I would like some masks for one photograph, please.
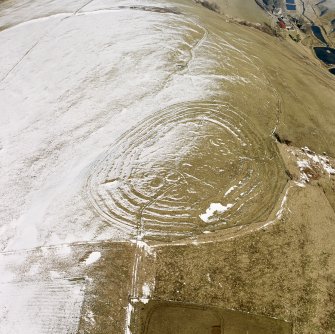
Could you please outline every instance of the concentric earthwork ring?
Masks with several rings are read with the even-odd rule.
[[[209,231],[215,231],[238,225],[250,224],[267,218],[284,186],[281,162],[274,143],[268,138],[264,138],[246,115],[226,103],[218,102],[191,102],[174,105],[156,113],[123,135],[93,166],[88,182],[89,198],[96,211],[110,223],[123,227],[132,227],[148,239],[174,240]]]

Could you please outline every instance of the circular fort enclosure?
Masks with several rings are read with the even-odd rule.
[[[246,114],[237,111],[229,104],[217,101],[179,103],[156,113],[126,133],[101,157],[93,165],[87,186],[90,202],[101,216],[111,224],[132,228],[147,239],[171,240],[188,237],[208,231],[214,231],[251,223],[266,219],[273,207],[284,185],[280,159],[274,143],[261,135]]]

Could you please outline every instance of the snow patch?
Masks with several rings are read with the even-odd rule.
[[[88,310],[85,316],[85,321],[91,323],[89,324],[94,325],[96,321],[95,321],[94,317],[94,313],[90,310]]]
[[[221,214],[227,211],[235,205],[233,204],[222,205],[221,203],[211,203],[209,207],[206,211],[206,213],[199,215],[200,219],[203,221],[207,223],[214,214],[217,213]]]
[[[128,305],[126,309],[126,319],[125,334],[132,334],[132,333],[130,329],[131,316],[133,311],[133,307],[131,303],[128,303]]]
[[[323,174],[331,175],[335,175],[335,168],[331,166],[330,160],[328,156],[324,154],[321,155],[311,151],[307,146],[296,152],[292,151],[290,152],[299,158],[297,158],[297,165],[299,169],[300,173],[299,180],[295,183],[300,187],[304,187],[308,183],[309,183],[311,179],[318,179]]]
[[[298,183],[299,186],[302,187],[307,183],[309,183],[310,179],[310,176],[304,171],[307,169],[311,169],[311,167],[308,161],[306,160],[298,160],[297,163],[298,166],[300,171],[300,177]]]
[[[325,172],[326,172],[331,175],[335,175],[335,168],[334,168],[330,165],[329,160],[326,156],[320,156],[320,162]]]
[[[226,196],[232,192],[233,190],[237,188],[236,184],[235,186],[230,187],[225,193],[224,196]]]
[[[151,295],[151,288],[149,284],[148,283],[144,283],[142,287],[142,298],[140,298],[140,301],[145,304],[147,304],[149,302],[149,298]]]
[[[280,208],[279,209],[276,213],[275,219],[268,222],[261,227],[261,228],[265,228],[272,224],[281,219],[285,210],[287,201],[288,200],[288,196],[289,190],[293,187],[291,186],[287,188],[283,198],[281,202]]]
[[[148,245],[145,241],[141,240],[144,237],[142,236],[138,236],[137,239],[134,239],[130,240],[130,242],[136,244],[138,248],[144,249],[145,252],[150,255],[155,255],[154,249]]]
[[[64,257],[68,256],[69,255],[72,253],[72,249],[71,246],[70,246],[66,244],[67,245],[62,245],[56,249],[58,250],[56,251],[57,255]]]
[[[100,259],[101,255],[101,253],[97,251],[93,252],[92,252],[85,261],[86,266],[87,265],[90,265],[94,263]]]
[[[312,151],[307,147],[302,148],[302,150],[306,155],[309,159],[310,159],[315,163],[320,165],[324,171],[325,172],[331,175],[335,175],[335,169],[330,163],[329,157],[325,154],[319,155],[316,153]]]
[[[54,333],[61,334],[76,333],[80,317],[80,312],[84,296],[83,286],[81,284],[70,282],[66,280],[58,280],[50,282],[46,281],[30,282],[17,282],[1,284],[0,289],[0,334],[37,334]]]
[[[209,273],[207,273],[206,276],[208,282],[211,283],[212,282],[211,277]]]

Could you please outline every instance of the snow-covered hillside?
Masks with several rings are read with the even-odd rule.
[[[128,2],[94,2],[82,8],[83,3],[75,3],[70,6],[64,2],[64,9],[58,1],[35,11],[34,3],[22,9],[22,22],[18,23],[19,10],[7,13],[3,20],[9,20],[13,16],[14,25],[0,33],[1,56],[0,67],[1,79],[0,88],[1,112],[0,116],[1,202],[1,248],[8,250],[83,240],[125,237],[122,233],[100,222],[87,205],[82,194],[90,164],[103,152],[125,131],[149,114],[176,102],[198,98],[206,94],[206,86],[201,82],[196,87],[191,73],[179,74],[179,65],[188,60],[190,52],[203,32],[201,28],[185,17],[169,13],[161,13],[128,9]],[[26,20],[30,10],[33,19]],[[206,59],[201,63],[206,67]]]

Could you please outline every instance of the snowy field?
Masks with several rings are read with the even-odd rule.
[[[189,56],[187,32],[193,32],[193,23],[181,16],[136,10],[118,9],[118,3],[114,1],[112,10],[97,10],[107,6],[103,2],[94,2],[75,13],[84,3],[71,4],[71,12],[67,3],[61,10],[59,2],[51,3],[49,10],[31,5],[9,13],[2,19],[7,23],[19,21],[19,14],[26,20],[28,10],[41,17],[15,24],[0,33],[0,42],[2,46],[0,69],[1,76],[0,97],[2,103],[0,140],[1,150],[1,220],[0,234],[2,251],[29,248],[41,245],[78,241],[125,237],[125,235],[100,221],[87,205],[82,194],[90,164],[103,152],[125,131],[149,114],[172,103],[197,98],[206,93],[204,87],[194,88],[192,77],[175,74],[178,61],[182,62]],[[127,6],[123,0],[119,5]],[[34,9],[42,11],[38,15]],[[55,11],[61,11],[56,14],[49,14]]]
[[[27,334],[46,333],[55,333],[60,334],[75,333],[77,329],[80,315],[80,311],[84,296],[84,292],[83,288],[80,284],[72,283],[66,281],[58,280],[55,282],[23,282],[6,284],[2,284],[0,291],[0,334],[14,334],[23,333]]]

